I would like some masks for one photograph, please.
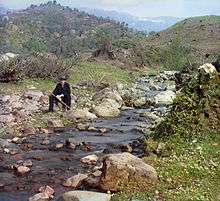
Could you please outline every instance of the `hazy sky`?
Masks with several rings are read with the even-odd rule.
[[[66,5],[73,7],[84,7],[101,8],[109,10],[116,10],[120,11],[127,12],[133,15],[143,17],[168,16],[187,17],[191,16],[208,15],[214,14],[215,15],[220,15],[220,0],[57,0],[57,2]],[[49,0],[0,0],[0,4],[2,4],[10,8],[21,8],[29,6],[31,4],[39,4],[42,2],[46,2]]]

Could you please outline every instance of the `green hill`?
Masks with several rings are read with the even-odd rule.
[[[181,40],[184,44],[190,45],[193,50],[198,54],[202,56],[206,55],[207,56],[210,54],[215,54],[219,52],[220,52],[220,16],[204,16],[200,17],[194,17],[186,19],[178,23],[166,30],[153,35],[148,38],[148,44],[160,47],[168,46],[167,45],[177,38]]]
[[[51,52],[60,55],[68,56],[77,51],[85,51],[92,50],[97,48],[97,42],[104,34],[116,39],[129,33],[128,28],[121,24],[114,21],[94,16],[78,10],[62,6],[54,1],[39,5],[40,6],[31,5],[28,9],[10,13],[7,19],[2,18],[0,25],[0,52],[28,53],[36,51],[39,52]]]

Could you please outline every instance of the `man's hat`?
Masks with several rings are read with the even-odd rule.
[[[61,76],[59,79],[59,81],[66,81],[67,80],[65,76]]]

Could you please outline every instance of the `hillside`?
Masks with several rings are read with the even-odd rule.
[[[33,5],[26,9],[8,14],[8,20],[2,18],[0,30],[1,39],[0,52],[4,52],[27,53],[35,51],[42,52],[50,52],[66,56],[70,55],[74,52],[92,50],[97,48],[97,41],[101,38],[103,34],[107,34],[113,38],[116,39],[128,33],[128,28],[119,23],[114,22],[114,21],[94,16],[78,10],[62,6],[55,1],[37,6]]]
[[[147,33],[152,32],[152,31],[157,32],[165,29],[173,25],[179,21],[181,20],[181,18],[171,17],[166,16],[147,18],[141,18],[131,15],[130,14],[116,11],[111,11],[100,9],[83,8],[79,8],[79,9],[94,15],[101,17],[107,18],[121,22],[125,22],[128,26],[130,28],[134,29],[138,31],[143,31]]]
[[[191,46],[194,50],[194,52],[196,52],[203,56],[206,55],[218,53],[220,50],[220,16],[204,16],[202,17],[195,17],[186,19],[180,22],[179,22],[166,30],[152,36],[148,38],[148,44],[151,45],[161,47],[167,46],[170,43],[177,38],[182,41],[183,44]]]

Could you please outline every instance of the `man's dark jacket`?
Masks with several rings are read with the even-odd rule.
[[[62,85],[63,84],[59,83],[57,84],[55,89],[54,89],[53,93],[55,96],[63,94],[64,96],[64,97],[68,98],[72,95],[70,95],[71,93],[70,86],[69,84],[65,82],[63,88]]]

